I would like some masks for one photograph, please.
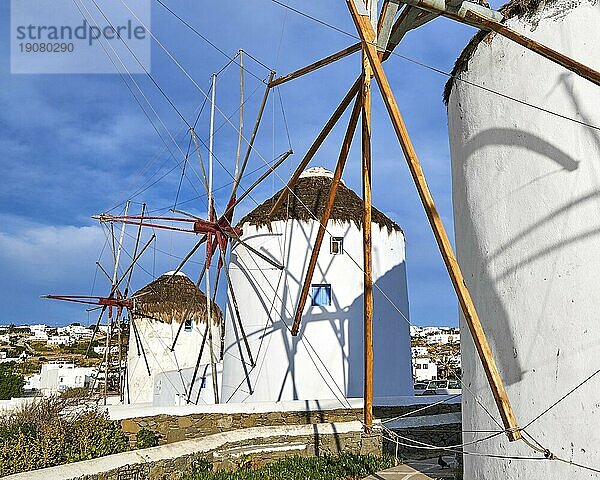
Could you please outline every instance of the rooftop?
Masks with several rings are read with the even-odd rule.
[[[303,172],[293,189],[293,193],[287,193],[281,207],[269,218],[269,212],[279,196],[284,192],[285,187],[241,219],[238,225],[241,226],[246,223],[261,227],[266,225],[269,229],[272,222],[292,219],[306,222],[321,218],[326,204],[334,173],[322,167],[314,167]],[[354,223],[358,228],[362,228],[363,218],[363,208],[362,199],[341,181],[338,188],[330,219],[340,223]],[[388,232],[402,230],[397,224],[373,206],[372,213],[372,222],[383,228],[387,228]]]

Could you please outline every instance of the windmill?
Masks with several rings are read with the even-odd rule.
[[[269,90],[338,60],[358,51],[362,51],[362,73],[352,85],[305,155],[286,187],[290,192],[306,167],[353,100],[354,104],[329,193],[326,207],[320,220],[321,225],[306,274],[292,329],[294,335],[298,334],[318,254],[324,238],[327,223],[348,156],[349,149],[360,117],[362,142],[362,172],[364,219],[363,223],[364,281],[365,416],[364,423],[367,430],[372,429],[372,344],[373,286],[372,278],[371,201],[372,180],[371,175],[371,82],[374,77],[381,92],[385,106],[405,156],[412,176],[475,343],[508,438],[512,441],[521,439],[521,433],[469,292],[466,286],[444,226],[441,220],[383,67],[382,63],[389,58],[407,33],[440,16],[487,31],[493,31],[600,86],[600,74],[586,66],[505,26],[502,22],[502,14],[485,6],[466,1],[411,0],[404,2],[384,0],[379,16],[376,1],[346,0],[347,5],[361,42],[289,74],[278,78],[271,73],[244,161],[235,180],[231,197],[224,215],[217,217],[212,199],[210,175],[212,156],[212,142],[209,148],[209,175],[204,178],[209,200],[207,220],[182,212],[185,217],[157,217],[101,216],[100,221],[139,224],[152,220],[158,222],[144,225],[204,235],[185,259],[183,265],[205,242],[207,254],[203,272],[209,269],[215,251],[219,251],[219,271],[226,268],[224,252],[229,241],[245,244],[231,224],[233,210],[243,197],[236,198],[236,191],[253,145]],[[176,228],[160,223],[159,221],[193,223],[193,229]],[[201,165],[204,170],[195,133],[191,131]],[[285,192],[273,207],[274,212],[284,201]],[[207,299],[212,285],[207,274]],[[213,89],[211,120],[214,119],[214,93]],[[281,163],[276,163],[266,175],[275,169]],[[267,177],[262,177],[250,190]]]
[[[502,13],[472,2],[455,0],[437,2],[433,0],[411,0],[404,2],[393,0],[384,0],[379,17],[377,14],[377,2],[372,0],[345,0],[361,42],[331,55],[285,76],[274,80],[271,84],[278,85],[297,78],[360,50],[362,55],[363,70],[315,140],[287,185],[287,191],[291,190],[322,143],[355,97],[356,99],[334,176],[327,205],[321,219],[321,227],[314,247],[296,312],[292,333],[298,334],[314,270],[331,210],[347,158],[347,154],[360,114],[362,122],[362,173],[364,204],[364,258],[365,290],[364,294],[365,352],[365,428],[369,431],[372,427],[372,335],[373,292],[371,255],[372,249],[370,232],[371,218],[371,150],[370,143],[371,121],[371,78],[375,78],[434,234],[473,338],[509,440],[516,441],[522,437],[503,383],[444,226],[438,212],[382,64],[391,55],[406,33],[440,16],[487,31],[493,31],[550,60],[600,86],[600,73],[570,58],[503,25]],[[285,198],[283,194],[273,208],[273,212],[280,207]]]

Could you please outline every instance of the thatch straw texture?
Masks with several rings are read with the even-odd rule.
[[[445,85],[443,97],[445,105],[447,105],[456,78],[463,72],[468,70],[468,64],[471,57],[472,57],[481,41],[489,41],[496,33],[479,30],[473,37],[462,52],[456,61],[451,73],[451,76]],[[500,7],[499,12],[503,14],[506,20],[515,17],[530,17],[537,13],[540,8],[544,8],[550,6],[558,0],[512,0]]]
[[[207,297],[187,276],[180,274],[173,276],[169,274],[165,274],[133,294],[133,301],[132,316],[139,318],[151,318],[169,324],[174,321],[180,323],[189,319],[201,324],[207,321]],[[222,311],[215,303],[211,301],[211,310],[213,321],[216,325],[222,321]]]
[[[316,218],[320,219],[329,195],[332,179],[327,176],[309,176],[300,178],[293,189],[294,195],[284,188],[273,197],[266,201],[240,220],[239,224],[240,228],[245,223],[261,227],[265,226],[270,229],[271,221],[286,220],[291,219],[308,222]],[[363,209],[362,200],[351,190],[342,183],[340,183],[332,210],[330,220],[341,223],[353,223],[361,229],[363,221]],[[372,222],[391,231],[402,231],[398,225],[377,209],[372,208]],[[276,200],[285,189],[286,197],[280,208],[269,219],[269,213]]]

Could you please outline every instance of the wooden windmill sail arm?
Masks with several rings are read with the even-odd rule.
[[[383,51],[387,48],[395,18],[400,6],[400,0],[384,0],[378,22],[377,29],[378,33],[377,38],[377,46],[379,51]]]
[[[135,258],[136,258],[139,245],[141,237],[143,222],[144,221],[140,220],[135,242],[133,254],[133,258],[131,266],[124,291],[124,297],[128,295],[132,277],[133,273],[133,266],[135,263]],[[145,214],[146,209],[146,205],[147,204],[143,203],[141,211],[141,217],[143,218]]]
[[[469,1],[460,2],[457,6],[449,3],[444,5],[435,0],[404,0],[409,5],[450,18],[461,23],[467,24],[485,30],[491,30],[575,73],[593,83],[600,86],[600,73],[586,65],[579,62],[508,27],[502,23],[503,17],[501,13]]]
[[[512,441],[521,439],[521,435],[506,391],[484,332],[449,239],[436,207],[415,151],[375,47],[369,41],[372,28],[368,17],[361,16],[352,0],[346,0],[350,13],[363,42],[364,49],[379,87],[387,110],[406,159],[415,184],[454,287],[462,310],[470,330],[493,395],[509,439]]]
[[[361,46],[359,42],[321,59],[313,63],[288,74],[279,77],[271,81],[269,85],[271,88],[282,84],[307,74],[348,56],[361,50]]]
[[[190,401],[194,385],[197,375],[201,360],[203,354],[207,339],[210,326],[210,319],[207,318],[206,326],[202,340],[200,349],[195,366],[188,392],[186,403],[190,403]]]
[[[359,76],[350,89],[346,94],[313,143],[305,155],[292,176],[275,202],[269,213],[270,218],[280,208],[291,189],[295,186],[301,174],[312,159],[328,135],[337,123],[351,102],[356,96],[360,90],[361,83],[361,79]]]
[[[169,281],[173,281],[174,277],[178,274],[187,262],[200,247],[202,245],[207,241],[207,235],[203,235],[200,239],[182,260],[175,270],[173,272]]]
[[[491,20],[475,11],[468,10],[465,14],[465,20],[469,21],[480,28],[491,30],[548,59],[558,64],[597,85],[600,86],[600,72],[597,71],[573,59],[514,30],[499,22]]]
[[[384,51],[382,60],[387,60],[393,51],[398,45],[409,31],[414,29],[436,18],[439,14],[426,11],[410,5],[406,5],[398,18],[394,24],[391,30],[386,50]]]
[[[228,233],[229,238],[233,241],[237,242],[243,246],[251,252],[256,255],[260,258],[274,267],[279,270],[283,270],[284,266],[278,263],[266,255],[259,251],[253,247],[236,235],[229,235]]]
[[[280,156],[278,160],[273,165],[269,165],[269,168],[249,187],[245,190],[243,194],[238,197],[226,210],[221,216],[222,219],[226,219],[229,214],[232,213],[236,206],[242,201],[261,183],[284,162],[288,157],[294,153],[293,150],[290,149]]]
[[[320,147],[328,135],[337,123],[353,99],[361,89],[362,81],[362,76],[360,74],[323,128],[309,149],[298,166],[284,189],[275,202],[269,213],[269,217],[272,217],[277,210],[281,207],[290,190],[294,187],[301,175]],[[385,50],[380,53],[383,62],[387,59],[400,42],[401,37],[394,43],[389,41]],[[391,30],[390,36],[393,37],[395,31],[398,29],[399,21],[397,20],[394,24]],[[380,24],[383,29],[383,22],[381,19]]]
[[[271,71],[268,79],[266,88],[259,109],[253,130],[242,162],[237,176],[234,180],[234,184],[232,188],[231,198],[235,198],[239,184],[244,175],[244,172],[248,162],[249,157],[252,151],[253,147],[260,125],[269,94],[271,89],[270,84],[276,72]]]
[[[361,98],[359,93],[356,98],[344,139],[337,164],[332,181],[327,202],[320,220],[319,228],[302,288],[295,314],[293,325],[291,331],[292,335],[297,335],[299,331],[302,315],[308,296],[312,279],[325,233],[327,224],[334,204],[337,191],[350,149],[360,114],[361,110]]]

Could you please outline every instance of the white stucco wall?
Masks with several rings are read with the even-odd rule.
[[[126,383],[128,387],[125,396],[125,403],[140,403],[153,402],[160,406],[164,403],[160,398],[160,392],[154,390],[164,388],[169,391],[169,398],[173,397],[173,390],[183,396],[189,387],[192,376],[178,375],[179,370],[194,368],[200,351],[206,324],[193,322],[193,328],[190,333],[182,329],[173,352],[170,350],[180,324],[174,321],[170,324],[147,318],[136,318],[135,322],[150,370],[149,376],[141,349],[139,355],[133,330],[131,328],[128,350]],[[220,346],[220,327],[213,323],[212,328],[214,352],[217,361],[219,360]],[[207,338],[201,361],[198,378],[202,376],[204,366],[209,365],[208,370],[210,370],[210,355],[209,344]],[[214,402],[212,391],[212,385],[208,385],[208,389],[201,393],[201,402]],[[161,382],[156,383],[157,375],[161,378]],[[164,376],[165,372],[176,373]],[[212,382],[209,373],[208,382]],[[193,392],[197,392],[197,384]]]
[[[452,159],[454,212],[458,257],[520,425],[525,425],[598,368],[600,351],[598,311],[600,293],[600,132],[457,81],[449,101],[449,128]],[[498,35],[489,42],[482,41],[461,78],[586,123],[600,126],[600,88]],[[528,431],[547,448],[565,459],[600,468],[600,444],[597,378],[585,385],[529,427]],[[600,71],[600,3],[561,0],[545,7],[543,18],[508,20],[507,25]],[[597,478],[597,474],[555,461],[544,462],[465,456],[465,479],[502,478],[535,480]],[[496,409],[470,335],[461,336],[464,381],[498,420]],[[539,456],[521,442],[511,443],[503,436],[465,448],[470,451],[500,455]],[[488,430],[496,426],[468,392],[463,390],[463,430]],[[464,441],[471,441],[476,435],[465,433]]]
[[[277,221],[272,224],[272,231],[243,224],[243,238],[255,248],[269,255],[285,266],[283,273],[241,247],[233,247],[230,265],[232,281],[252,351],[257,360],[257,366],[251,370],[232,312],[230,299],[227,305],[225,351],[223,367],[222,401],[242,402],[326,399],[342,396],[359,398],[363,393],[363,275],[350,256],[362,267],[362,232],[353,225],[329,222],[328,231],[334,236],[344,237],[344,255],[330,255],[330,235],[326,235],[312,283],[327,283],[332,285],[332,305],[328,307],[313,307],[308,299],[299,335],[293,338],[283,323],[291,327],[300,291],[318,228],[317,222]],[[378,290],[374,288],[374,396],[412,395],[411,363],[409,325]],[[408,318],[404,238],[401,232],[389,232],[373,224],[373,246],[374,280]],[[240,357],[246,360],[245,366],[240,361]]]

